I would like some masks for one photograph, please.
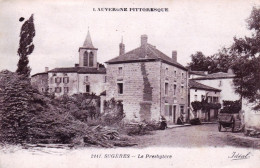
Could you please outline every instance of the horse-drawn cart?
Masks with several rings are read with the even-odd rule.
[[[234,114],[224,113],[220,113],[218,117],[218,128],[219,132],[221,132],[222,127],[226,129],[227,131],[227,129],[231,129],[233,133],[238,128],[239,129],[241,125],[241,123],[240,119],[239,114]]]

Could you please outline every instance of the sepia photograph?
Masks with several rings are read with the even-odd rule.
[[[141,167],[169,167],[173,168],[186,167],[198,168],[205,167],[259,167],[260,161],[260,0],[254,0],[165,0],[157,1],[139,0],[109,0],[77,0],[45,0],[0,0],[0,168],[68,168],[72,167],[79,168],[108,167],[114,168]]]

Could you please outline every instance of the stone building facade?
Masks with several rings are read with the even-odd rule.
[[[89,31],[88,32],[86,38],[82,47],[80,47],[78,51],[79,53],[79,64],[77,64],[73,67],[67,67],[57,68],[50,70],[46,69],[44,73],[38,73],[32,76],[31,80],[33,85],[38,88],[39,91],[43,92],[47,91],[51,93],[55,93],[55,96],[60,96],[65,94],[70,95],[81,93],[90,93],[88,94],[95,93],[97,96],[105,90],[106,74],[106,68],[100,65],[97,61],[97,51],[98,49],[93,46]]]
[[[126,120],[142,121],[159,120],[160,115],[163,115],[171,123],[175,123],[180,115],[187,113],[188,101],[188,74],[187,69],[177,62],[177,52],[173,50],[172,59],[147,42],[148,37],[145,35],[141,35],[141,46],[133,50],[126,53],[124,51],[124,44],[120,43],[120,55],[117,57],[106,62],[107,64],[107,80],[106,99],[108,100],[112,98],[122,101],[125,114],[126,114]]]

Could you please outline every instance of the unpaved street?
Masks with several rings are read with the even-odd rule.
[[[147,147],[160,146],[183,147],[200,147],[207,146],[220,147],[229,146],[246,147],[249,145],[245,143],[241,143],[239,140],[235,139],[231,139],[234,135],[243,137],[243,133],[232,133],[229,129],[228,131],[222,130],[224,132],[218,132],[217,124],[208,124],[206,125],[191,126],[185,127],[181,127],[164,130],[155,131],[150,135],[139,136],[135,137],[137,138],[138,147]]]

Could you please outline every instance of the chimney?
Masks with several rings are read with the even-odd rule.
[[[49,67],[45,67],[45,72],[48,72],[49,71]]]
[[[174,62],[177,62],[177,52],[178,51],[174,50],[172,52],[172,58]]]
[[[146,45],[148,40],[148,36],[146,35],[141,35],[141,46],[142,46]]]
[[[119,45],[119,55],[121,55],[125,54],[125,45],[123,43],[123,39],[122,37],[121,43]]]

